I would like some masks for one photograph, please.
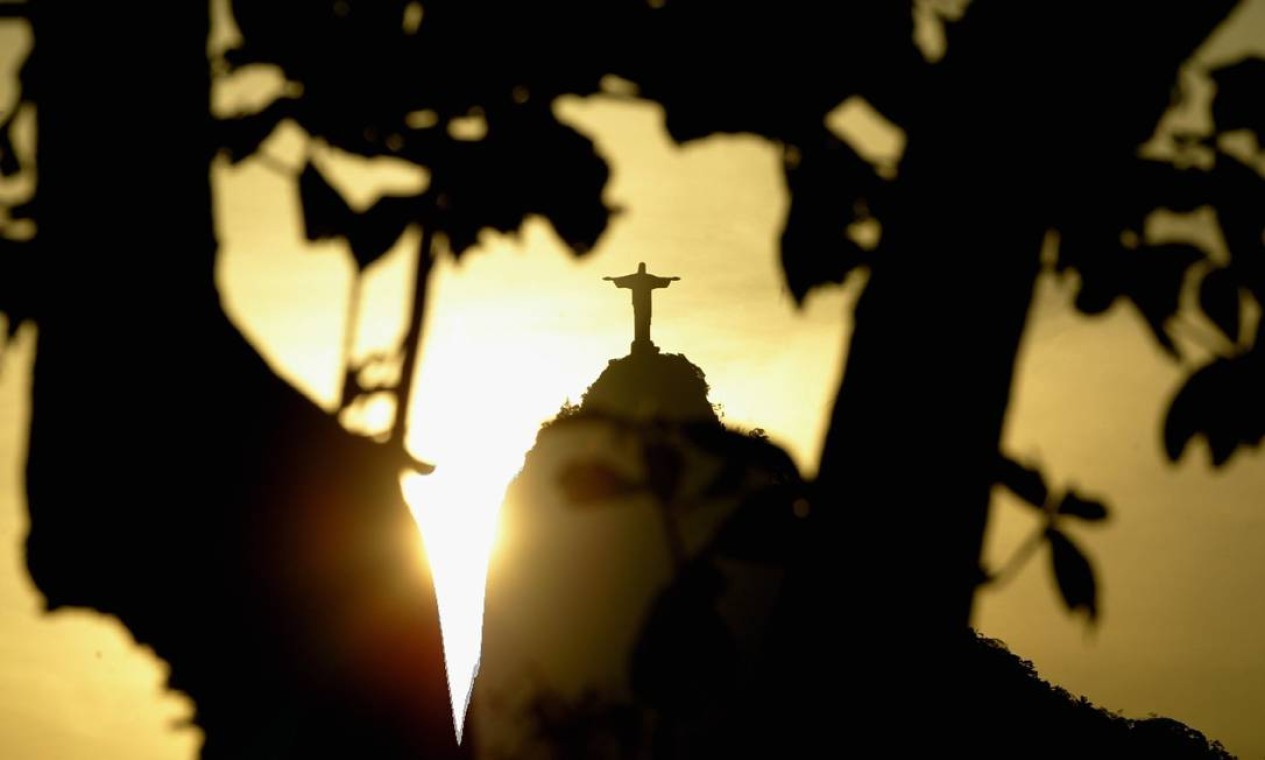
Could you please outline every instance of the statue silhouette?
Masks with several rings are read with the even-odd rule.
[[[626,288],[632,291],[635,330],[632,351],[636,352],[641,350],[654,351],[658,350],[650,339],[650,325],[652,313],[651,290],[668,287],[672,282],[681,278],[674,276],[668,278],[647,274],[645,262],[641,262],[636,273],[618,277],[604,277],[603,280],[612,281],[619,288]]]

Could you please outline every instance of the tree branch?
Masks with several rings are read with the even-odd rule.
[[[415,269],[414,287],[409,325],[404,341],[404,356],[397,394],[397,408],[388,444],[407,454],[406,438],[408,414],[414,387],[414,378],[420,347],[429,275],[434,259],[434,225],[428,222],[424,226]]]

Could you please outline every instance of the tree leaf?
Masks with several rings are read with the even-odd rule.
[[[435,193],[439,227],[447,235],[451,251],[458,257],[477,243],[480,231],[487,229],[508,233],[519,229],[527,215],[538,214],[548,219],[561,239],[578,255],[594,247],[607,225],[610,212],[601,198],[610,171],[589,139],[557,121],[548,110],[527,109],[521,113],[503,116],[500,122],[490,118],[486,137],[477,141],[449,141],[447,150],[433,162],[431,191]]]
[[[1108,517],[1109,512],[1105,504],[1097,500],[1085,498],[1073,490],[1069,490],[1064,496],[1060,502],[1057,510],[1058,514],[1071,516],[1090,521],[1101,521]]]
[[[657,3],[635,31],[622,31],[640,49],[656,50],[654,55],[628,55],[617,73],[640,86],[641,96],[664,104],[668,135],[683,143],[718,132],[758,134],[782,142],[793,142],[809,126],[820,125],[828,112],[851,95],[862,92],[882,111],[901,121],[914,110],[928,66],[912,42],[913,14],[910,2],[797,3],[770,5],[755,14],[733,3],[704,0],[700,2]],[[811,87],[791,86],[797,82],[813,82]]]
[[[299,178],[299,192],[303,212],[304,230],[306,239],[313,242],[339,237],[347,238],[349,233],[355,226],[355,215],[346,201],[336,189],[330,185],[318,168],[311,162],[307,162]]]
[[[1127,254],[1120,245],[1120,230],[1098,218],[1080,219],[1060,225],[1059,234],[1058,265],[1059,270],[1075,269],[1081,278],[1074,305],[1083,313],[1093,315],[1107,310],[1122,293]]]
[[[1061,595],[1069,611],[1075,613],[1083,610],[1091,623],[1096,621],[1098,613],[1096,578],[1092,566],[1082,551],[1066,536],[1054,527],[1047,529],[1045,534],[1051,545],[1052,569]]]
[[[216,137],[220,148],[227,156],[231,163],[235,164],[255,153],[260,145],[269,137],[281,120],[294,115],[297,101],[292,98],[281,97],[276,99],[265,108],[257,112],[218,120],[215,126]]]
[[[1041,473],[1036,469],[1027,467],[1004,455],[999,455],[996,481],[1028,503],[1039,508],[1044,508],[1049,496],[1049,490]]]
[[[344,372],[342,391],[339,406],[339,410],[344,410],[350,407],[361,395],[365,394],[366,390],[360,382],[360,373],[356,368],[348,366]]]
[[[1212,462],[1215,467],[1223,466],[1232,457],[1240,442],[1223,424],[1218,424],[1204,432],[1208,443]]]
[[[412,196],[382,196],[368,209],[362,213],[353,215],[353,224],[347,238],[359,271],[363,271],[388,252],[399,239],[408,225],[417,218],[425,194]]]
[[[27,200],[22,202],[16,203],[8,208],[8,214],[10,218],[14,220],[25,219],[36,219],[38,215],[38,209],[40,197],[37,192]]]
[[[1171,462],[1181,457],[1191,439],[1203,430],[1212,415],[1212,408],[1224,382],[1224,376],[1230,370],[1225,359],[1218,359],[1191,374],[1172,400],[1166,415],[1163,433],[1166,453]]]
[[[11,139],[11,127],[13,119],[12,116],[0,123],[0,176],[8,178],[17,174],[22,170]]]
[[[560,238],[577,254],[587,253],[594,247],[605,230],[612,211],[603,203],[602,196],[609,177],[609,168],[589,138],[550,118],[543,120],[538,129],[520,132],[520,152],[533,159],[527,165],[516,170],[537,178],[525,197],[530,200],[526,212],[540,214],[547,218]]]
[[[1260,402],[1260,390],[1265,384],[1265,352],[1253,347],[1248,353],[1229,358],[1218,358],[1192,373],[1172,401],[1165,420],[1164,435],[1166,451],[1170,459],[1175,460],[1181,456],[1191,438],[1201,434],[1207,440],[1214,465],[1219,466],[1227,462],[1239,445],[1256,445],[1265,433],[1265,405]]]
[[[1210,271],[1204,276],[1200,284],[1199,300],[1201,308],[1208,317],[1232,342],[1237,344],[1241,338],[1241,323],[1242,303],[1238,281],[1232,269],[1221,267]]]
[[[1176,355],[1177,349],[1167,331],[1167,322],[1177,311],[1184,278],[1190,266],[1206,257],[1205,252],[1196,246],[1183,243],[1170,243],[1159,245],[1142,247],[1128,257],[1126,291],[1149,325],[1157,342],[1171,354]]]
[[[1191,212],[1209,202],[1212,190],[1211,174],[1203,169],[1176,165],[1168,161],[1149,159],[1135,159],[1130,174],[1130,183],[1120,201],[1130,203],[1128,222],[1140,225],[1148,214],[1156,208],[1161,207],[1180,212]]]
[[[849,272],[866,261],[867,253],[848,236],[847,228],[856,218],[856,210],[861,199],[876,187],[877,178],[872,169],[844,142],[827,133],[815,137],[817,142],[792,148],[785,165],[786,181],[791,200],[781,238],[781,260],[786,281],[797,304],[801,304],[809,291],[821,285],[842,283]]]
[[[559,475],[559,484],[569,502],[574,506],[592,506],[601,504],[628,494],[638,489],[639,485],[607,463],[597,460],[573,461],[563,467]]]
[[[0,313],[5,316],[5,333],[0,338],[0,347],[8,339],[12,339],[25,321],[33,317],[37,302],[37,286],[35,261],[29,244],[0,237]]]
[[[1265,90],[1265,59],[1258,57],[1249,57],[1211,71],[1211,77],[1216,86],[1216,90],[1212,105],[1212,115],[1217,131],[1224,132],[1244,128],[1253,130],[1259,138],[1265,138],[1265,98],[1261,98]]]
[[[1265,195],[1265,178],[1254,168],[1229,155],[1218,154],[1212,173],[1214,184],[1214,202],[1221,231],[1230,255],[1231,266],[1242,276],[1242,284],[1251,289],[1259,301],[1265,301]]]

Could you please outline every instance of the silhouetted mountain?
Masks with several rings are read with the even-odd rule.
[[[669,354],[647,351],[634,351],[622,358],[611,360],[606,368],[584,394],[580,406],[581,412],[639,419],[657,419],[679,422],[719,421],[707,395],[710,390],[703,371],[681,354]]]
[[[636,352],[611,362],[577,405],[565,404],[557,418],[543,426],[502,512],[501,544],[489,574],[483,659],[471,715],[479,757],[605,758],[806,757],[805,737],[823,729],[786,710],[785,687],[814,689],[814,673],[790,674],[781,671],[785,610],[796,603],[783,580],[815,529],[810,491],[785,453],[762,436],[728,430],[714,416],[703,371],[683,356]],[[851,693],[845,681],[819,699],[866,704],[906,718],[910,732],[942,733],[943,747],[969,748],[971,758],[1137,757],[1158,758],[1229,758],[1229,753],[1197,731],[1169,718],[1130,719],[1107,711],[1041,679],[1032,663],[1012,654],[1002,642],[965,630],[951,659],[960,666],[952,679],[927,678],[907,686],[907,701],[879,706],[871,694]],[[825,636],[861,673],[905,672],[923,653],[907,651],[896,664],[857,648],[851,632],[867,622],[840,615],[833,632],[790,630],[797,638]],[[881,744],[899,756],[907,737],[875,735],[872,726],[852,724],[843,709],[833,730],[838,753]]]

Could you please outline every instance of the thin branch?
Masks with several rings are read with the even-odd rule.
[[[997,572],[989,574],[985,582],[989,585],[1000,586],[1011,580],[1041,545],[1045,539],[1045,533],[1049,523],[1045,523],[1039,526],[1016,550]]]
[[[429,277],[435,254],[434,248],[435,236],[432,224],[426,224],[423,228],[415,270],[414,286],[408,330],[404,339],[404,357],[396,396],[397,400],[396,411],[388,444],[407,454],[406,436],[409,412],[414,386],[414,377],[419,355]]]
[[[360,303],[363,284],[363,271],[357,270],[353,275],[345,320],[345,331],[343,343],[343,366],[340,411],[347,408],[354,401],[354,397],[349,397],[352,384],[348,379],[356,371],[353,364],[355,346],[358,335],[360,316]]]

